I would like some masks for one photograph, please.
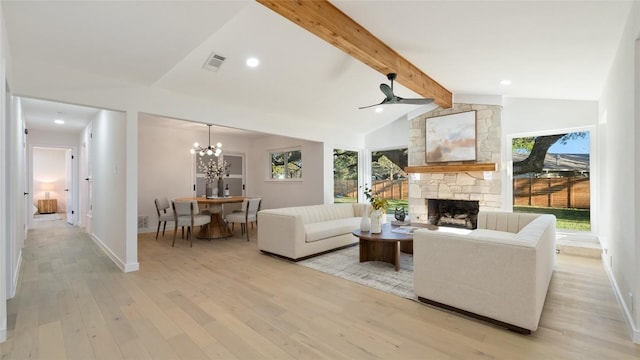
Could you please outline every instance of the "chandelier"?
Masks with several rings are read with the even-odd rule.
[[[218,142],[215,146],[211,146],[211,124],[206,124],[209,128],[209,146],[205,147],[200,146],[198,142],[194,143],[190,151],[191,154],[196,154],[197,152],[200,156],[209,155],[215,155],[216,157],[220,155],[222,151],[222,144]]]

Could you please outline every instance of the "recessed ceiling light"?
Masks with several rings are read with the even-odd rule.
[[[510,80],[505,79],[505,80],[500,81],[500,84],[503,85],[511,85],[512,83],[512,81]]]
[[[55,118],[54,123],[59,124],[63,124],[65,123],[64,120],[56,119]]]
[[[376,113],[380,113],[383,112],[384,109],[381,107],[377,107],[375,110]]]
[[[259,64],[259,59],[253,57],[246,59],[246,65],[250,67],[257,67]]]

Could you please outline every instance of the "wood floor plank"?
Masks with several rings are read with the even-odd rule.
[[[68,359],[64,345],[62,326],[60,321],[56,321],[39,326],[38,340],[39,356],[43,359],[56,360]]]
[[[283,359],[291,358],[288,354],[250,327],[236,316],[226,311],[213,301],[201,304],[204,310],[215,316],[216,321],[214,322],[221,324],[239,337],[243,339],[261,355],[261,357]]]
[[[202,327],[203,323],[205,325],[213,320],[201,323],[196,322],[195,320],[180,308],[174,306],[174,308],[166,310],[169,316],[180,329],[192,339],[195,344],[200,347],[205,347],[213,341],[213,339],[209,333]],[[173,337],[174,339],[180,335]]]
[[[192,249],[183,240],[171,248],[172,231],[156,242],[154,234],[140,234],[138,246],[140,271],[123,274],[81,229],[60,224],[30,231],[23,252],[23,262],[16,297],[7,302],[8,340],[0,346],[2,359],[41,359],[56,358],[79,359],[349,359],[639,359],[640,346],[633,343],[600,260],[559,255],[538,330],[529,336],[519,335],[483,322],[392,295],[260,253],[257,249],[254,229],[249,243],[238,233],[232,238],[209,241],[195,240]]]
[[[119,344],[120,351],[123,355],[123,359],[128,360],[152,360],[152,358],[139,338]]]
[[[197,344],[193,342],[189,335],[185,334],[181,334],[168,340],[178,355],[180,359],[187,360],[205,360],[209,358],[201,349]]]
[[[180,357],[171,344],[167,341],[153,324],[152,322],[147,319],[142,318],[137,320],[132,321],[131,324],[141,341],[144,345],[146,350],[152,359],[177,359]]]

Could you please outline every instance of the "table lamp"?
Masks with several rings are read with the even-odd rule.
[[[42,183],[41,186],[41,190],[45,192],[45,199],[50,199],[50,191],[56,190],[55,189],[55,184],[53,183]]]

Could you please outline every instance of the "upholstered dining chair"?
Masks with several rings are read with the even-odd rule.
[[[194,201],[173,201],[172,204],[174,215],[175,226],[172,247],[175,245],[176,238],[179,226],[187,227],[187,238],[190,242],[190,246],[191,248],[193,243],[192,241],[194,229],[195,226],[201,226],[210,223],[211,219],[210,215],[200,214],[197,201],[193,200]]]
[[[164,237],[167,221],[174,221],[174,216],[171,209],[171,205],[166,197],[161,198],[155,198],[154,200],[157,212],[158,219],[158,223],[156,235],[156,241],[158,237],[161,224],[163,223],[163,237]]]
[[[243,202],[242,211],[237,211],[227,215],[225,218],[227,222],[232,224],[232,230],[233,232],[235,222],[241,224],[241,233],[246,235],[247,241],[249,241],[249,234],[247,225],[250,223],[255,223],[257,227],[257,213],[260,209],[261,205],[261,198],[252,198],[250,199],[246,199]]]

